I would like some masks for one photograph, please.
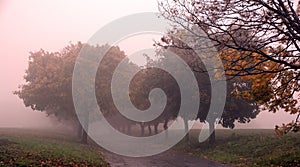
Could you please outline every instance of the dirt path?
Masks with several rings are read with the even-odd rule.
[[[227,166],[229,165],[220,164],[212,161],[197,157],[184,153],[178,152],[171,150],[154,156],[141,158],[131,158],[118,155],[105,151],[104,153],[106,160],[110,165],[112,167],[162,167],[160,166],[167,167],[222,167]]]

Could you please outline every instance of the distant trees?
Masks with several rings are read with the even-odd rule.
[[[184,29],[192,33],[197,40],[210,39],[219,52],[219,56],[223,61],[227,75],[233,77],[239,77],[244,81],[252,82],[251,89],[244,89],[244,91],[235,91],[239,96],[251,99],[264,106],[264,109],[275,112],[281,109],[292,114],[300,114],[300,105],[299,107],[300,75],[299,71],[300,67],[300,3],[294,4],[292,0],[252,0],[248,1],[238,0],[169,0],[160,2],[161,15],[173,22],[176,26],[175,31],[179,28]],[[206,36],[201,36],[195,31],[195,27],[204,31]],[[293,126],[297,126],[294,121]]]
[[[76,59],[83,46],[88,50],[91,56],[96,56],[110,48],[99,65],[91,62],[91,66],[98,66],[95,82],[96,93],[98,104],[106,118],[115,128],[125,131],[126,126],[129,134],[131,126],[139,124],[141,128],[141,134],[144,135],[144,129],[147,125],[151,134],[151,126],[154,126],[154,133],[158,133],[158,125],[163,124],[163,129],[168,130],[168,122],[175,119],[178,115],[181,100],[178,84],[170,74],[160,69],[151,67],[158,62],[164,67],[164,61],[174,61],[170,58],[166,59],[163,54],[164,50],[161,48],[161,57],[156,61],[148,60],[147,68],[142,69],[132,80],[129,89],[129,95],[134,105],[141,110],[147,109],[150,105],[148,97],[151,90],[155,88],[162,88],[168,97],[166,107],[163,113],[157,118],[149,122],[136,122],[128,119],[119,113],[112,98],[111,85],[113,73],[119,64],[126,56],[118,47],[111,47],[107,45],[101,46],[91,46],[78,43],[67,46],[60,52],[51,53],[43,50],[30,53],[28,68],[25,77],[26,84],[20,86],[20,90],[14,92],[23,100],[26,107],[30,107],[34,110],[43,111],[50,115],[56,116],[59,120],[72,122],[78,133],[83,143],[87,143],[87,132],[83,130],[83,126],[88,130],[88,124],[80,124],[75,111],[72,96],[72,79],[73,71]],[[201,97],[200,106],[197,118],[202,122],[208,122],[213,131],[216,120],[225,127],[233,128],[236,120],[243,123],[248,122],[257,115],[257,105],[253,100],[241,98],[231,92],[235,91],[242,91],[246,85],[251,86],[252,82],[244,81],[239,78],[232,79],[228,81],[228,86],[227,103],[224,110],[224,113],[220,119],[207,120],[206,116],[210,105],[210,81],[207,73],[197,71],[195,68],[194,72],[200,91]],[[194,63],[197,62],[198,68],[206,69],[199,59],[195,59],[195,53],[189,50],[169,47],[168,49],[177,54],[194,69]],[[121,77],[127,78],[129,72],[139,69],[139,67],[131,63],[130,64],[128,59],[124,62],[129,65],[126,71],[121,71]],[[190,116],[189,111],[185,111],[179,116],[183,118],[186,132],[188,131],[188,121],[193,120]],[[87,120],[93,117],[92,112],[93,108],[88,107],[90,99],[88,97],[82,100],[86,105]],[[183,77],[182,69],[176,69],[176,64],[173,63],[175,72]],[[211,143],[215,141],[213,134],[210,139]],[[85,82],[85,76],[82,76],[82,82]],[[116,89],[124,89],[121,86]],[[82,91],[77,93],[85,93],[83,89]],[[243,87],[237,87],[239,85],[243,85]]]
[[[148,125],[149,133],[151,135],[151,126],[154,126],[154,133],[157,134],[158,132],[158,125],[162,123],[164,131],[168,129],[168,123],[173,120],[177,118],[180,107],[180,92],[179,87],[175,79],[167,72],[161,69],[155,67],[154,65],[162,63],[164,62],[159,60],[154,61],[146,55],[144,55],[147,59],[147,63],[137,75],[133,78],[130,91],[130,96],[133,103],[138,109],[144,110],[150,107],[149,95],[150,91],[156,88],[159,88],[163,90],[167,97],[167,103],[165,108],[162,113],[155,119],[149,122],[145,123],[141,123],[142,133],[143,133],[144,124]],[[160,101],[155,101],[158,103]]]
[[[248,81],[244,81],[239,77],[228,79],[227,84],[227,92],[225,105],[223,113],[220,118],[215,117],[215,118],[208,119],[207,117],[209,109],[211,106],[211,85],[209,76],[205,66],[200,58],[196,56],[196,54],[193,50],[182,48],[176,46],[185,46],[175,39],[171,41],[176,43],[175,45],[163,46],[162,50],[170,51],[174,53],[185,61],[193,71],[193,73],[197,80],[200,93],[200,104],[197,119],[201,122],[205,122],[209,124],[209,127],[212,134],[209,139],[210,144],[214,144],[215,140],[215,123],[219,123],[226,128],[234,128],[236,121],[242,123],[246,123],[250,122],[250,120],[255,118],[258,113],[258,104],[252,99],[245,98],[235,94],[235,91],[242,91],[248,88],[249,90],[253,83]],[[188,122],[189,120],[193,121],[190,116],[189,111],[185,111],[180,117],[182,117],[184,121],[185,129],[187,130]],[[170,61],[171,58],[168,58],[168,60],[164,60],[164,56],[161,56],[162,61]],[[188,135],[187,133],[186,140],[188,140]],[[165,39],[162,40],[166,42]],[[180,71],[180,69],[177,70]]]
[[[107,45],[101,46],[91,46],[79,43],[75,44],[71,44],[59,52],[50,53],[43,50],[30,53],[28,68],[24,78],[26,83],[20,86],[20,90],[13,92],[22,99],[26,107],[30,107],[34,110],[43,111],[49,115],[53,115],[62,121],[70,121],[76,128],[83,143],[87,143],[87,131],[83,130],[83,126],[88,130],[88,123],[80,124],[75,111],[72,96],[72,80],[75,61],[80,51],[84,46],[91,56],[96,56],[108,49],[107,53],[99,64],[91,62],[91,66],[98,66],[95,82],[95,88],[98,104],[106,118],[115,128],[124,132],[127,127],[127,132],[131,135],[131,126],[136,125],[140,125],[141,129],[141,135],[144,135],[144,129],[147,125],[150,133],[152,133],[151,126],[154,126],[154,133],[158,133],[158,127],[161,123],[164,129],[168,130],[168,122],[174,120],[178,115],[181,103],[179,86],[175,79],[167,72],[153,67],[156,63],[164,66],[165,61],[174,61],[170,58],[166,59],[163,54],[164,50],[162,48],[160,58],[156,61],[152,61],[148,57],[148,63],[132,80],[129,86],[129,95],[133,104],[140,110],[145,110],[150,106],[149,95],[150,91],[156,88],[161,88],[166,94],[168,99],[164,112],[157,118],[149,122],[137,122],[128,119],[120,113],[116,107],[112,98],[111,86],[113,74],[121,61],[127,57],[118,47],[111,47]],[[237,96],[231,93],[242,80],[237,79],[233,79],[227,82],[229,91],[227,95],[228,100],[223,116],[217,121],[225,127],[233,128],[235,120],[243,123],[248,122],[257,115],[257,106],[253,101],[237,97]],[[202,122],[209,122],[213,130],[216,119],[207,121],[206,117],[210,104],[210,81],[207,73],[193,71],[198,82],[201,96],[200,106],[197,118]],[[168,48],[176,53],[193,68],[193,64],[195,60],[192,52],[176,48]],[[128,73],[141,69],[139,67],[131,63],[126,58],[125,62],[129,65],[126,70],[121,71],[121,81],[129,77]],[[95,109],[89,107],[90,96],[81,101],[87,105],[86,109],[87,121],[92,118]],[[179,116],[183,118],[186,132],[188,131],[188,121],[193,120],[190,116],[189,111],[185,111]],[[182,69],[177,69],[174,63],[174,72],[183,77]],[[86,76],[82,76],[82,82],[86,82]],[[85,93],[84,89],[74,93]],[[214,141],[214,135],[209,140]],[[124,89],[121,86],[116,89]],[[204,65],[199,62],[198,65]]]
[[[30,52],[28,67],[25,74],[24,78],[26,82],[25,84],[20,86],[20,90],[13,92],[17,95],[22,99],[26,107],[31,107],[33,110],[44,111],[49,115],[54,115],[60,120],[67,120],[73,122],[75,126],[79,126],[78,121],[75,114],[72,99],[71,97],[72,93],[71,85],[72,79],[72,73],[77,53],[79,53],[80,49],[83,46],[79,43],[75,45],[70,45],[65,48],[60,52],[56,52],[52,53],[42,50],[35,52]]]
[[[62,121],[70,121],[78,131],[78,135],[83,143],[87,143],[87,133],[82,127],[78,120],[74,107],[72,96],[72,79],[73,71],[76,59],[82,47],[85,46],[90,52],[91,56],[96,56],[110,47],[109,45],[97,46],[92,46],[84,45],[80,43],[75,44],[71,44],[63,49],[61,52],[49,52],[42,50],[30,53],[28,67],[24,78],[26,82],[25,84],[20,86],[20,90],[13,92],[22,99],[26,107],[30,107],[34,110],[43,111],[49,115],[53,115]],[[125,56],[123,52],[117,47],[111,47],[106,56],[107,58],[100,67],[102,71],[101,76],[107,77],[112,68],[112,64],[115,64],[122,60]],[[101,83],[97,79],[96,87],[101,87]],[[86,104],[90,101],[88,99],[84,99]],[[88,107],[86,113],[89,113],[91,109]],[[102,89],[104,93],[108,90]],[[100,90],[96,90],[98,95]],[[97,78],[99,78],[99,72]]]

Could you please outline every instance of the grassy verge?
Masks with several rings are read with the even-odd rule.
[[[79,144],[78,142],[73,142],[73,140],[69,138],[62,134],[57,136],[51,134],[51,132],[39,131],[35,132],[30,130],[0,129],[0,140],[2,140],[2,145],[0,141],[0,166],[107,166],[105,161],[99,149],[88,145]],[[9,141],[10,143],[6,142]]]
[[[208,143],[204,143],[198,144],[197,139],[199,132],[195,130],[190,133],[190,143],[181,142],[174,148],[177,150],[184,151],[194,155],[217,161],[223,163],[227,163],[236,166],[300,166],[300,134],[289,134],[281,138],[280,138],[275,135],[273,130],[216,130],[216,144],[213,146],[209,146]]]

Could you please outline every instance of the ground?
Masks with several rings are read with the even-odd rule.
[[[131,158],[117,155],[109,152],[105,152],[104,154],[107,161],[111,166],[112,167],[162,167],[160,166],[167,167],[216,167],[229,166],[223,164],[214,162],[206,159],[180,152],[172,150],[153,156],[140,158]]]
[[[6,129],[0,128],[0,167],[3,166],[75,166],[108,166],[102,154],[99,149],[89,145],[85,145],[78,143],[74,137],[68,133],[53,131],[49,130],[27,129]]]
[[[0,166],[111,166],[113,167],[118,166],[142,167],[149,166],[153,167],[158,166],[174,167],[178,166],[182,167],[187,166],[224,166],[224,165],[205,159],[182,152],[171,150],[155,156],[140,158],[132,158],[120,156],[109,152],[92,143],[89,145],[80,144],[77,140],[75,136],[66,131],[47,130],[35,129],[14,129],[0,128]]]
[[[190,136],[191,139],[189,143],[182,142],[176,145],[174,149],[194,155],[200,157],[208,159],[222,163],[230,164],[236,166],[289,166],[293,167],[300,166],[300,133],[295,133],[291,132],[286,135],[282,137],[278,137],[275,133],[273,129],[235,129],[233,130],[216,130],[216,144],[213,146],[209,146],[206,142],[199,144],[197,138],[200,130],[192,130]]]
[[[161,154],[149,157],[139,158],[132,158],[120,156],[109,152],[90,142],[89,145],[80,144],[76,138],[76,136],[68,131],[58,130],[18,129],[0,128],[0,166],[82,166],[131,166],[152,166],[150,167],[160,166],[231,166],[300,166],[300,133],[297,134],[291,133],[281,138],[275,135],[274,130],[216,130],[216,145],[210,146],[207,142],[199,144],[197,141],[199,130],[192,130],[190,133],[190,142],[186,142],[182,141],[170,150]]]

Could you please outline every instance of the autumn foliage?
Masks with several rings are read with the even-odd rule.
[[[300,75],[299,71],[300,67],[300,40],[299,42],[300,26],[300,3],[290,0],[277,0],[271,1],[267,0],[252,0],[248,1],[238,0],[169,0],[160,2],[160,10],[163,17],[169,20],[174,24],[175,30],[182,29],[193,33],[197,39],[210,39],[217,49],[225,67],[226,74],[232,78],[239,77],[243,80],[252,82],[251,89],[241,91],[237,88],[235,92],[241,96],[254,100],[261,105],[261,109],[276,112],[283,110],[291,114],[298,114],[300,111],[299,98],[300,88]],[[206,36],[200,35],[195,31],[195,27],[204,31]],[[286,129],[284,124],[281,128]],[[289,124],[295,125],[295,122]]]

